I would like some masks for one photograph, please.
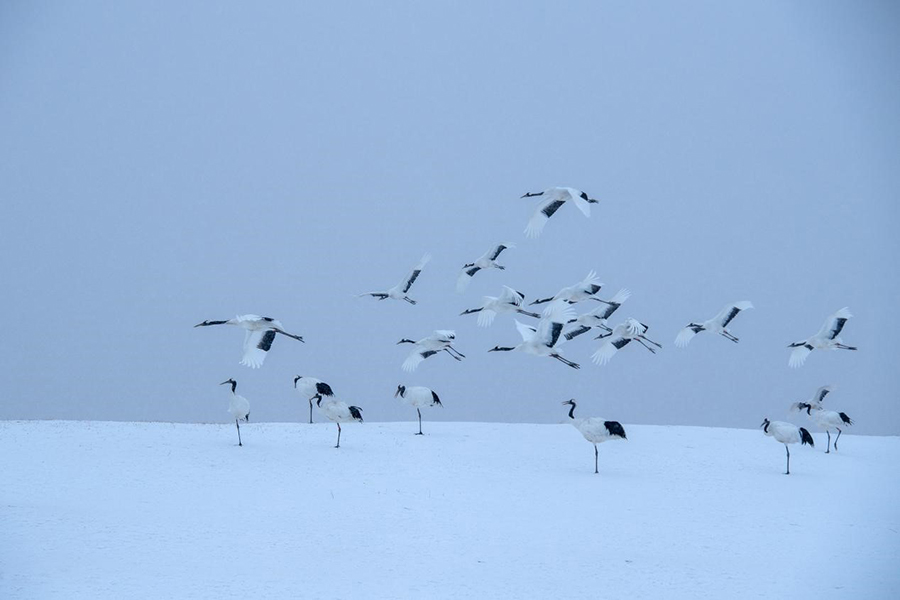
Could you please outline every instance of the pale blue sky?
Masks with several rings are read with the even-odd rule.
[[[802,2],[340,3],[76,3],[11,2],[0,5],[0,266],[4,283],[0,417],[226,421],[227,393],[218,383],[234,376],[258,420],[303,420],[306,409],[290,389],[294,374],[319,376],[373,421],[414,418],[391,397],[398,383],[433,386],[446,409],[425,418],[553,422],[565,415],[559,402],[576,397],[585,413],[631,422],[753,427],[829,382],[837,385],[830,407],[852,414],[860,433],[900,433],[896,337],[900,120],[900,10],[895,3]],[[664,347],[657,356],[629,347],[603,369],[589,362],[597,343],[582,338],[565,346],[566,357],[583,364],[577,373],[552,360],[485,351],[519,341],[512,320],[501,316],[485,331],[458,313],[509,284],[535,299],[579,280],[593,268],[605,283],[606,298],[623,286],[634,292],[617,317],[635,316]],[[197,322],[245,313],[270,314],[309,343],[279,338],[258,372],[239,365],[242,332],[230,328],[192,329]],[[521,235],[534,203],[518,196],[554,185],[578,186],[601,200],[589,221],[566,206],[534,241]],[[815,334],[825,317],[844,305],[855,314],[842,336],[860,352],[814,353],[799,372],[787,369],[788,343]],[[455,328],[466,362],[430,358],[412,377],[398,369],[409,348],[394,343],[402,337],[420,338],[438,328]],[[739,346],[707,334],[683,350],[671,344],[679,328],[744,298],[757,306],[734,322]],[[435,256],[414,289],[418,306],[353,298],[352,294],[395,284],[426,250]],[[503,258],[508,270],[479,275],[463,297],[452,292],[458,268],[500,240],[518,244]]]

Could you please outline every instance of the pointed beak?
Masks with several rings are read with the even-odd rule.
[[[220,383],[219,385],[231,384],[231,380],[230,379]]]
[[[200,326],[204,326],[206,323],[206,321],[199,323],[193,326],[195,328]]]
[[[297,381],[302,377],[300,376],[299,375],[294,378],[294,386],[296,390]]]

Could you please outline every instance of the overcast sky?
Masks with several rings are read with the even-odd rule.
[[[756,427],[764,417],[785,419],[787,406],[829,382],[839,387],[826,403],[853,416],[857,433],[900,434],[898,355],[900,148],[900,8],[892,2],[420,2],[110,3],[0,3],[0,256],[5,324],[0,361],[0,417],[225,422],[228,391],[216,384],[233,376],[260,421],[305,420],[307,408],[291,389],[295,374],[318,376],[373,421],[415,418],[391,396],[398,383],[432,386],[445,402],[425,419],[557,422],[566,414],[559,402],[576,397],[582,413],[634,423]],[[549,359],[486,350],[520,341],[512,319],[501,315],[486,331],[459,313],[507,284],[536,299],[575,282],[595,268],[609,297],[623,286],[634,293],[612,321],[634,315],[664,347],[656,356],[630,345],[603,368],[589,361],[598,343],[584,336],[563,347],[580,372]],[[246,313],[274,316],[308,342],[279,338],[259,371],[239,365],[243,332],[231,327],[193,329],[194,323]],[[590,220],[565,205],[535,241],[522,234],[535,202],[518,196],[556,185],[577,186],[600,200]],[[814,352],[800,370],[789,370],[787,344],[816,333],[826,316],[845,305],[855,314],[841,336],[859,352]],[[672,343],[682,325],[713,316],[725,303],[747,299],[755,304],[732,325],[739,344],[705,333],[683,350]],[[436,355],[410,376],[399,369],[410,348],[395,341],[420,338],[439,328],[456,329],[463,362]],[[453,292],[458,268],[502,240],[518,245],[501,257],[508,270],[479,273],[464,296]],[[396,284],[426,251],[435,256],[411,292],[418,305],[353,296]]]

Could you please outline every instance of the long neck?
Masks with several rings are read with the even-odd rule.
[[[575,419],[574,415],[574,411],[576,406],[575,404],[572,404],[569,411],[568,416],[569,418],[574,420]]]
[[[415,341],[408,339],[402,339],[397,343],[399,344],[406,343],[413,344],[417,343]]]

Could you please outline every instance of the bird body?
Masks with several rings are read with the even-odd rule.
[[[262,365],[277,333],[304,342],[302,336],[289,333],[285,331],[281,322],[270,317],[263,317],[247,313],[228,320],[214,321],[207,320],[194,326],[197,327],[226,324],[240,327],[246,331],[243,347],[243,357],[240,364],[254,368],[258,368]]]
[[[608,301],[604,300],[600,300],[603,304],[584,314],[580,315],[576,318],[568,323],[577,325],[563,336],[568,340],[570,340],[589,331],[593,328],[603,328],[609,332],[613,331],[607,325],[607,320],[630,296],[630,291],[626,289],[620,289],[613,298]]]
[[[478,313],[478,317],[477,322],[480,327],[489,327],[497,314],[510,313],[518,313],[540,319],[540,315],[525,310],[521,308],[522,303],[525,297],[522,293],[515,290],[507,286],[503,286],[503,291],[499,297],[484,296],[481,307],[466,310],[460,314],[462,315]]]
[[[309,416],[309,423],[313,423],[312,416],[313,399],[314,400],[324,397],[332,397],[334,393],[330,385],[318,379],[312,377],[298,376],[294,377],[294,387],[301,396],[308,399],[310,411]]]
[[[239,441],[239,446],[242,446],[239,423],[249,421],[250,405],[247,399],[240,395],[236,394],[236,388],[237,384],[235,380],[229,379],[219,385],[231,384],[232,395],[229,404],[228,411],[235,420]]]
[[[542,200],[536,208],[525,229],[526,236],[532,238],[540,235],[546,223],[566,202],[571,200],[586,217],[590,217],[590,204],[598,203],[597,199],[589,198],[585,192],[569,187],[553,187],[537,193],[526,193],[522,198],[529,197],[542,196]]]
[[[619,324],[609,333],[598,337],[605,340],[592,356],[593,363],[600,365],[606,365],[616,353],[632,341],[636,341],[652,353],[657,352],[644,342],[648,342],[660,349],[661,345],[651,340],[645,336],[648,326],[633,318],[629,318]]]
[[[680,331],[675,340],[676,346],[685,347],[697,333],[708,330],[719,334],[736,343],[740,340],[728,331],[727,327],[736,316],[743,310],[753,308],[751,301],[741,301],[726,305],[716,316],[706,321],[699,323],[691,322]]]
[[[367,296],[372,296],[382,300],[388,299],[403,300],[411,304],[416,305],[416,301],[408,297],[408,292],[417,279],[424,268],[431,258],[431,254],[426,254],[412,270],[406,278],[396,285],[386,291],[380,292],[370,292],[359,294],[358,297]]]
[[[464,265],[458,278],[456,288],[457,292],[462,293],[468,286],[474,276],[478,271],[486,269],[494,268],[505,271],[505,267],[497,263],[497,259],[502,252],[506,249],[513,248],[515,245],[508,243],[502,243],[492,248],[475,261]]]
[[[583,280],[573,285],[562,288],[559,292],[553,296],[548,298],[538,299],[530,303],[532,305],[557,301],[563,301],[573,304],[588,299],[603,302],[594,296],[603,286],[596,274],[592,269]]]
[[[419,432],[415,435],[423,435],[421,425],[421,413],[420,408],[428,406],[442,406],[441,400],[435,392],[429,388],[422,386],[408,386],[399,385],[394,397],[399,397],[406,405],[416,408],[418,416],[419,428]]]
[[[763,427],[765,435],[772,437],[777,441],[785,445],[787,457],[787,465],[786,474],[790,474],[789,468],[790,456],[788,445],[799,443],[802,445],[807,444],[814,448],[814,441],[812,437],[806,429],[786,422],[778,421],[771,421],[766,418],[760,426]]]
[[[340,447],[341,427],[341,422],[363,422],[363,420],[360,407],[350,405],[331,396],[321,397],[317,400],[317,406],[322,414],[337,425],[338,433],[336,448]]]
[[[575,418],[574,413],[576,404],[573,398],[568,401],[562,403],[565,405],[570,405],[568,416],[572,425],[582,434],[585,439],[594,445],[595,451],[595,474],[598,474],[598,452],[597,445],[610,440],[619,439],[627,439],[624,429],[618,421],[610,421],[595,417],[585,419]]]
[[[516,327],[523,340],[520,344],[513,347],[504,347],[496,346],[488,351],[520,351],[537,356],[549,356],[575,369],[581,368],[578,364],[564,358],[557,347],[562,329],[569,319],[574,318],[574,311],[564,302],[555,302],[544,313],[536,328],[524,324],[516,320]]]
[[[814,349],[831,350],[838,349],[857,350],[856,347],[844,345],[839,336],[847,321],[852,315],[846,306],[827,318],[817,334],[805,340],[793,343],[788,346],[795,349],[791,352],[788,365],[792,368],[798,368],[804,364],[807,357]]]
[[[457,351],[452,345],[456,338],[454,330],[435,330],[431,335],[416,341],[404,338],[397,342],[397,345],[407,343],[414,345],[414,349],[407,357],[401,366],[404,371],[410,372],[415,370],[422,361],[442,351],[445,351],[458,361],[466,356]]]

